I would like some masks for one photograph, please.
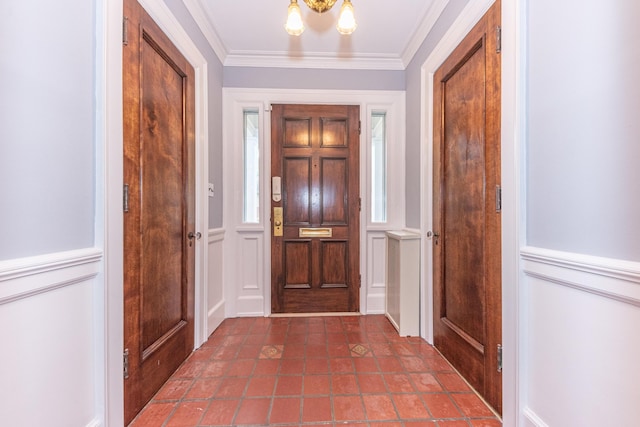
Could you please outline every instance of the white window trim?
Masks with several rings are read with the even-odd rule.
[[[375,103],[367,105],[366,118],[366,166],[367,171],[366,184],[366,193],[367,199],[366,208],[367,230],[386,230],[402,228],[405,222],[405,160],[405,153],[406,139],[404,131],[404,103],[400,106],[396,103]],[[370,149],[372,137],[371,120],[373,113],[383,113],[387,116],[385,120],[386,134],[385,139],[386,153],[386,191],[387,195],[386,206],[386,222],[372,222],[372,215],[371,196],[373,190],[370,178],[372,174],[372,154]],[[396,208],[402,206],[401,211]],[[364,121],[362,127],[365,128]]]

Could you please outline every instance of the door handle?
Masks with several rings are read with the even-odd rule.
[[[273,207],[273,236],[275,237],[279,237],[283,236],[283,207]]]
[[[426,234],[428,238],[432,238],[433,236],[434,243],[437,245],[439,241],[440,234],[435,232],[429,231]]]
[[[189,240],[189,246],[192,246],[194,239],[197,240],[199,240],[202,236],[203,235],[199,232],[196,232],[190,231],[187,236]]]

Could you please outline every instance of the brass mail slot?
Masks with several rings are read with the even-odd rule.
[[[299,237],[332,237],[332,228],[299,228]]]

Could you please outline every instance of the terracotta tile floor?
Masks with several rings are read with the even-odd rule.
[[[400,338],[385,316],[263,318],[226,319],[204,345],[190,356],[135,419],[131,426],[193,427],[198,426],[262,426],[441,427],[499,427],[502,423],[441,356],[438,352],[420,338]]]

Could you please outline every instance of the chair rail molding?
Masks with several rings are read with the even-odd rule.
[[[0,262],[0,305],[57,289],[84,281],[94,277],[99,273],[103,253],[100,249],[91,247],[83,249],[54,253],[31,257],[9,260]]]
[[[640,307],[640,263],[547,249],[535,247],[525,247],[520,250],[523,263],[523,270],[526,275],[571,288],[634,305]]]

